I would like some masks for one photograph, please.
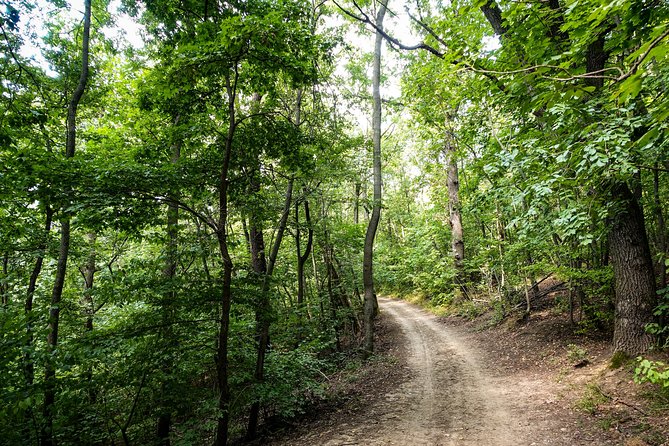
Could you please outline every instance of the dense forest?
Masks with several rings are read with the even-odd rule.
[[[469,315],[492,310],[500,320],[512,313],[531,314],[534,303],[554,287],[561,287],[558,305],[580,332],[599,331],[609,335],[616,355],[633,358],[665,344],[669,313],[667,205],[669,201],[669,4],[662,0],[412,0],[158,0],[130,1],[0,0],[0,297],[0,445],[225,444],[238,438],[255,439],[266,420],[297,415],[321,396],[326,374],[346,366],[349,358],[373,354],[377,294],[422,295],[431,304]],[[646,379],[669,384],[669,373],[660,361],[646,363]],[[122,32],[139,26],[142,42],[131,44]]]

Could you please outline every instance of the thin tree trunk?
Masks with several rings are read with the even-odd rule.
[[[312,249],[312,253],[311,257],[312,261],[313,277],[313,282],[316,289],[315,291],[315,295],[318,299],[319,309],[319,320],[322,328],[325,320],[323,294],[323,288],[322,283],[319,278],[317,266],[316,261],[316,250],[315,245]]]
[[[461,291],[466,293],[465,286],[465,279],[463,271],[463,264],[465,256],[464,239],[459,194],[459,183],[457,159],[455,152],[456,149],[450,137],[448,137],[446,146],[447,164],[447,179],[449,219],[449,223],[451,228],[452,252],[456,274],[456,281]]]
[[[336,271],[334,270],[332,249],[329,243],[328,231],[325,225],[325,219],[323,219],[323,242],[322,249],[323,261],[326,267],[326,281],[325,279],[326,288],[329,300],[329,311],[331,320],[334,325],[337,352],[342,350],[341,341],[341,326],[337,316],[337,311],[340,307],[339,299],[335,298],[335,279]],[[325,215],[325,211],[323,211],[323,215]]]
[[[498,204],[496,204],[496,222],[498,237],[498,250],[500,257],[499,261],[500,263],[500,276],[497,282],[499,298],[503,306],[506,302],[504,301],[505,275],[505,266],[504,268],[505,255],[504,244],[506,240],[506,233],[502,219],[501,213]]]
[[[95,311],[93,298],[92,294],[96,269],[96,249],[95,245],[97,237],[95,232],[91,232],[87,234],[87,240],[89,244],[89,255],[85,264],[80,270],[84,279],[84,288],[81,300],[83,311],[85,318],[85,331],[89,332],[93,330],[93,318]],[[89,386],[88,391],[89,400],[91,404],[95,403],[97,399],[97,393],[92,385],[93,371],[92,365],[86,365],[85,378]]]
[[[297,261],[297,272],[298,286],[297,303],[298,307],[302,307],[305,299],[305,294],[306,282],[304,270],[312,248],[313,242],[313,229],[311,226],[311,220],[308,200],[305,198],[304,202],[305,218],[305,222],[308,230],[307,243],[303,255],[301,252],[299,222],[299,204],[296,204],[295,212],[296,224],[297,225],[295,243],[296,241]]]
[[[194,219],[196,226],[196,232],[201,252],[201,258],[203,270],[205,274],[207,281],[211,282],[212,278],[208,264],[207,253],[207,247],[205,241],[205,235],[203,234],[201,221],[197,218]]]
[[[24,310],[27,321],[26,324],[26,349],[23,356],[24,366],[24,372],[28,387],[32,386],[34,379],[34,365],[31,353],[33,338],[33,331],[31,317],[34,299],[34,294],[39,276],[42,270],[45,253],[48,244],[48,240],[52,225],[53,211],[47,204],[45,211],[44,239],[40,244],[38,257],[35,259],[35,263],[29,281],[26,297]]]
[[[354,205],[353,212],[354,224],[358,225],[359,221],[359,211],[360,203],[361,187],[361,183],[358,181],[356,181],[354,191]]]
[[[374,190],[372,214],[367,230],[364,245],[363,272],[364,298],[364,337],[363,354],[366,358],[374,352],[374,320],[378,311],[378,304],[374,288],[373,267],[373,255],[374,241],[380,218],[382,194],[381,161],[381,97],[380,93],[381,71],[381,59],[383,36],[377,30],[375,38],[372,85],[373,89],[373,99],[374,103],[372,124],[373,136],[373,162]],[[387,7],[387,0],[380,0],[376,20],[376,27],[383,30],[383,22]]]
[[[257,385],[264,381],[264,368],[267,351],[270,342],[269,335],[272,309],[269,294],[270,281],[275,265],[279,250],[288,220],[292,201],[293,181],[292,177],[288,182],[283,211],[277,229],[277,233],[267,261],[265,254],[265,247],[262,230],[259,219],[251,218],[250,222],[249,237],[253,270],[262,282],[258,305],[256,311],[256,328],[257,346],[256,367],[254,373],[254,380]],[[250,408],[246,437],[247,441],[256,438],[259,419],[260,401],[255,399]],[[252,171],[250,185],[251,193],[256,195],[260,190],[260,178],[255,176]],[[295,125],[299,126],[301,115],[301,104],[302,90],[297,91],[296,121]],[[254,171],[260,174],[260,158],[258,158]],[[260,102],[260,95],[255,95],[254,99],[259,108]]]
[[[270,253],[269,260],[265,265],[265,256],[262,254],[257,273],[262,275],[262,286],[258,311],[256,312],[257,336],[258,340],[256,364],[256,368],[254,374],[254,379],[256,383],[261,383],[264,379],[264,367],[267,350],[269,343],[269,338],[271,303],[269,297],[269,289],[270,281],[277,259],[280,246],[287,223],[292,201],[293,180],[292,177],[289,181],[286,193],[283,211],[277,230],[277,234]],[[257,429],[260,405],[259,401],[254,401],[251,407],[249,417],[249,422],[246,436],[248,440],[254,439],[257,433]],[[262,233],[261,231],[259,241],[263,243],[255,248],[263,247],[261,253],[264,252],[264,243],[262,240]],[[254,253],[253,244],[253,228],[251,229],[252,253]]]
[[[43,238],[38,246],[39,252],[29,279],[25,302],[24,311],[26,319],[26,335],[25,346],[22,358],[23,371],[26,383],[26,397],[33,397],[34,369],[34,362],[32,353],[34,336],[33,331],[32,313],[34,300],[34,293],[36,289],[38,279],[42,269],[47,247],[52,224],[53,212],[50,206],[46,204],[45,209],[45,217]],[[34,424],[35,418],[32,406],[27,409],[25,416],[26,422],[24,432],[25,438],[32,438],[32,433],[27,426]],[[36,428],[34,432],[38,432],[40,428]]]
[[[235,111],[236,91],[236,86],[239,74],[235,70],[235,76],[233,80],[228,76],[226,80],[226,89],[228,100],[228,127],[224,150],[224,156],[219,178],[219,213],[216,225],[216,231],[223,267],[223,279],[221,295],[221,302],[215,362],[217,373],[217,383],[220,394],[219,394],[217,426],[214,443],[215,446],[223,446],[227,445],[230,414],[230,393],[228,377],[229,369],[228,347],[231,303],[231,287],[233,264],[228,247],[228,234],[227,230],[228,216],[228,191],[229,181],[228,176],[235,129],[237,124]]]
[[[165,293],[161,307],[163,327],[161,337],[166,349],[161,367],[162,375],[160,384],[159,411],[156,430],[159,446],[170,446],[171,414],[172,416],[171,401],[171,390],[169,385],[174,366],[173,361],[173,349],[175,342],[172,326],[174,318],[174,304],[177,296],[174,287],[174,280],[176,276],[178,261],[178,236],[179,208],[176,202],[179,195],[177,191],[170,191],[169,196],[172,200],[168,205],[166,223],[167,241],[165,266],[162,274],[169,285],[169,290]],[[177,141],[172,144],[171,163],[177,164],[181,155],[181,142]],[[180,117],[178,114],[174,120],[174,126],[178,124]]]
[[[61,221],[61,233],[59,255],[51,300],[51,306],[49,314],[47,345],[49,353],[45,366],[43,411],[44,417],[44,423],[40,437],[40,445],[45,446],[52,446],[56,444],[53,433],[54,408],[56,393],[56,366],[54,362],[53,354],[58,344],[60,305],[65,280],[70,240],[70,216],[64,216]],[[91,17],[91,0],[85,0],[85,5],[82,44],[82,65],[79,80],[68,107],[67,120],[66,158],[71,158],[75,155],[76,141],[76,123],[77,109],[85,91],[89,75],[89,52]]]
[[[82,301],[83,311],[86,318],[85,325],[86,331],[92,331],[93,329],[94,301],[93,303],[92,291],[94,282],[94,277],[96,270],[96,253],[95,244],[97,237],[95,232],[92,232],[87,235],[88,242],[90,247],[88,259],[82,269],[82,273],[84,280],[84,289],[82,297]]]
[[[360,186],[362,186],[360,198],[361,197],[360,203],[361,202],[362,203],[362,207],[364,212],[365,221],[369,222],[370,216],[370,210],[367,202],[368,200],[368,195],[367,182],[365,178],[365,182]]]
[[[5,251],[3,255],[2,262],[2,275],[3,281],[0,285],[0,294],[2,302],[2,306],[7,306],[9,302],[8,291],[9,293],[8,278],[9,270],[8,272],[9,260],[9,252]]]

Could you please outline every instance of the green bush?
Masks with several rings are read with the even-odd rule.
[[[635,375],[634,380],[638,383],[648,382],[660,386],[664,392],[669,392],[669,367],[666,363],[659,361],[652,361],[638,356],[637,361],[637,365],[635,369]]]

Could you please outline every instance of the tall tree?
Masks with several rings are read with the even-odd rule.
[[[56,444],[54,436],[53,427],[56,392],[56,367],[53,356],[58,344],[60,313],[60,308],[67,267],[67,263],[70,247],[70,217],[66,215],[61,218],[61,229],[59,255],[51,299],[51,306],[49,314],[49,325],[47,343],[51,354],[45,365],[45,387],[43,408],[44,418],[44,425],[41,432],[40,441],[41,446],[51,446]],[[89,57],[91,18],[91,0],[85,0],[84,5],[83,30],[81,52],[81,70],[79,80],[70,100],[67,111],[67,134],[65,152],[65,158],[71,158],[75,156],[77,121],[77,109],[86,89],[89,76]]]
[[[171,395],[174,390],[170,386],[174,366],[173,361],[174,347],[178,342],[174,337],[173,329],[175,306],[177,297],[175,280],[178,266],[179,230],[179,208],[178,204],[179,196],[178,191],[174,189],[168,192],[168,206],[166,220],[166,230],[167,236],[165,262],[163,272],[167,285],[161,305],[163,330],[162,335],[166,352],[162,366],[161,393],[161,402],[157,424],[157,436],[161,446],[170,446],[170,433],[172,421]],[[171,143],[171,163],[175,165],[180,161],[182,141],[177,137]],[[180,117],[178,112],[173,118],[173,124],[175,128],[179,125]]]
[[[604,190],[608,195],[607,199],[619,205],[615,208],[609,235],[609,250],[615,278],[615,305],[614,350],[631,355],[645,351],[652,346],[652,337],[645,330],[645,326],[653,320],[653,310],[656,301],[654,272],[643,215],[639,208],[638,199],[630,190],[629,183],[634,181],[632,177],[606,179]],[[585,74],[577,78],[583,79],[585,86],[595,93],[595,100],[607,94],[601,90],[605,87],[605,73],[611,54],[623,48],[606,48],[608,41],[614,41],[625,36],[626,29],[620,29],[608,38],[610,32],[616,30],[615,19],[603,10],[595,9],[592,22],[579,22],[580,17],[564,16],[557,1],[541,9],[547,19],[549,30],[547,41],[556,46],[554,51],[555,57],[561,57],[559,52],[562,45],[583,48],[583,70]],[[521,22],[515,23],[519,29],[501,26],[500,22],[504,15],[495,2],[488,2],[483,11],[495,32],[501,35],[503,45],[515,45],[510,42],[521,38]],[[523,46],[518,41],[511,51],[522,60],[537,56],[528,50],[517,50]],[[581,34],[566,31],[585,30],[588,41]],[[542,110],[535,110],[535,114],[542,116]]]
[[[364,342],[363,349],[365,357],[371,355],[374,349],[374,320],[378,311],[378,305],[374,286],[373,261],[374,241],[379,223],[381,212],[382,199],[381,152],[381,139],[382,103],[380,90],[381,78],[381,58],[384,39],[382,34],[384,18],[387,10],[387,0],[381,0],[378,5],[375,22],[377,30],[375,37],[372,78],[373,114],[372,118],[373,168],[373,203],[372,212],[365,237],[363,267],[364,305]]]
[[[458,169],[458,161],[454,137],[449,133],[446,137],[445,147],[447,162],[447,180],[448,200],[449,222],[451,229],[451,242],[452,252],[456,274],[456,281],[461,289],[465,290],[465,278],[463,272],[464,267],[465,251],[464,237],[460,199],[460,187]]]

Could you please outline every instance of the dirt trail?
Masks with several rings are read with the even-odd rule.
[[[318,428],[307,432],[296,432],[296,437],[271,444],[335,446],[354,445],[368,446],[391,445],[496,446],[514,446],[599,444],[581,438],[574,418],[567,415],[555,403],[559,386],[531,374],[524,375],[504,373],[486,353],[477,349],[478,343],[460,328],[442,323],[433,315],[407,302],[380,298],[382,316],[401,328],[400,346],[402,366],[407,377],[398,387],[383,390],[384,394],[372,396],[363,411],[352,417],[335,414]]]
[[[381,309],[398,322],[408,342],[408,363],[412,377],[396,391],[386,395],[386,400],[393,402],[394,411],[385,414],[385,425],[377,431],[381,434],[378,438],[363,440],[359,438],[360,444],[485,445],[517,445],[523,433],[508,421],[512,419],[505,397],[489,378],[477,359],[477,354],[449,327],[437,322],[434,316],[404,302],[380,299]]]

